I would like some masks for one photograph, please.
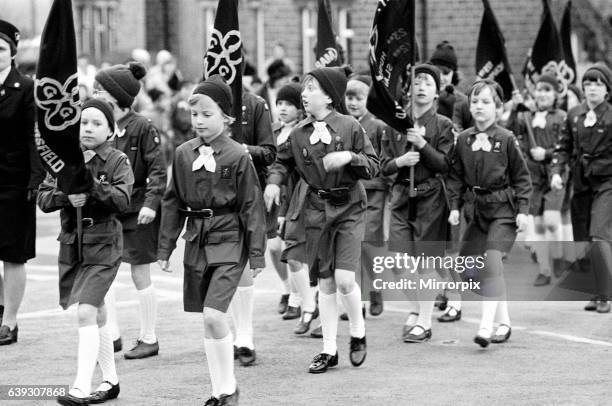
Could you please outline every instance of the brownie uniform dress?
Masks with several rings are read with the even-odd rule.
[[[198,137],[181,145],[175,152],[171,181],[162,201],[162,221],[158,255],[161,260],[167,260],[174,249],[186,219],[184,266],[184,311],[201,313],[206,306],[226,313],[248,259],[252,269],[265,267],[264,254],[266,241],[265,230],[265,211],[262,194],[254,165],[244,146],[235,142],[225,133],[211,141],[210,146],[206,146],[202,138]],[[192,164],[199,156],[201,147],[212,148],[216,169],[212,172],[203,167],[193,171]]]
[[[82,248],[82,263],[78,259],[78,245],[76,227],[76,210],[70,203],[67,196],[57,188],[55,180],[50,177],[39,187],[38,206],[45,212],[60,210],[61,230],[58,240],[60,244],[59,259],[59,279],[60,305],[65,309],[74,303],[89,304],[96,307],[100,306],[115,277],[122,260],[122,226],[116,214],[126,211],[130,204],[130,197],[134,178],[126,155],[111,147],[108,141],[95,148],[96,155],[85,165],[95,180],[87,201],[82,209],[83,225]]]

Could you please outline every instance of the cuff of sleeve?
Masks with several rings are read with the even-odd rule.
[[[522,214],[528,215],[529,213],[529,206],[528,202],[521,201],[520,203],[519,201],[519,213]]]
[[[349,152],[351,156],[350,165],[355,166],[362,166],[362,161],[361,156],[351,151],[347,151]]]
[[[545,153],[545,160],[549,161],[552,160],[553,154],[553,150],[551,149],[547,149]]]
[[[158,212],[160,207],[161,199],[156,197],[154,198],[149,198],[145,199],[143,206],[155,211]]]
[[[397,173],[398,171],[398,167],[396,161],[397,158],[391,160],[386,164],[384,169],[385,169],[383,174],[387,175]]]
[[[265,258],[262,256],[250,256],[249,261],[249,265],[251,269],[256,268],[265,268]]]
[[[170,251],[165,249],[158,249],[157,254],[157,259],[160,260],[169,260],[170,255]]]
[[[457,200],[453,200],[451,201],[450,202],[450,209],[453,210],[458,210],[460,209],[459,205],[459,201]]]

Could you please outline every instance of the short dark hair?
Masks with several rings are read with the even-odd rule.
[[[472,95],[479,95],[482,90],[489,88],[493,95],[493,97],[497,107],[501,107],[503,103],[504,98],[504,94],[502,89],[500,85],[496,82],[490,79],[483,79],[475,81],[471,87],[468,94],[468,99],[471,104]]]

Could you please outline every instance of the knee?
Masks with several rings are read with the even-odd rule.
[[[223,328],[226,322],[225,318],[225,314],[219,311],[214,309],[206,308],[204,312],[204,323],[205,331],[209,333],[214,336],[218,335],[218,334]]]
[[[294,260],[288,260],[287,264],[291,272],[298,272],[302,269],[302,265],[303,266],[301,262]]]
[[[330,294],[334,294],[336,291],[336,285],[332,277],[329,278],[319,279],[319,288],[321,292],[328,295]]]
[[[77,313],[78,320],[79,326],[86,326],[90,325],[97,324],[97,308],[91,305],[82,304],[78,306]]]
[[[354,277],[337,277],[336,280],[337,289],[339,290],[341,294],[345,295],[351,293],[356,286],[355,282]]]

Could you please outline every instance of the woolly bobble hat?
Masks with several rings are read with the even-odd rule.
[[[193,94],[200,94],[208,96],[220,107],[224,114],[231,116],[232,112],[232,95],[231,88],[226,83],[220,75],[211,75],[205,80],[199,83],[193,91]]]
[[[139,62],[131,62],[127,65],[116,65],[100,70],[95,76],[95,80],[109,93],[116,99],[120,107],[124,108],[131,107],[140,90],[141,86],[139,80],[143,78],[146,74],[146,68]]]
[[[456,71],[458,67],[458,63],[454,48],[448,41],[443,41],[437,45],[435,50],[430,60],[431,63],[435,65],[447,67],[454,71]]]
[[[420,64],[415,67],[415,76],[420,73],[424,73],[430,75],[434,79],[436,86],[437,92],[441,91],[440,90],[440,73],[439,69],[435,66],[426,62],[425,64]]]
[[[88,108],[95,108],[102,112],[108,122],[109,127],[114,133],[115,125],[113,111],[111,105],[106,101],[100,98],[93,98],[84,102],[81,110],[83,111]]]
[[[20,38],[20,34],[19,30],[15,26],[8,22],[4,20],[0,20],[0,39],[7,41],[10,47],[11,56],[14,56],[16,53],[18,43]]]
[[[538,77],[536,84],[542,82],[547,83],[551,85],[555,91],[559,92],[559,83],[557,79],[553,76],[549,74],[543,74]]]
[[[327,67],[315,69],[307,74],[313,76],[319,83],[323,91],[331,98],[333,107],[342,114],[347,114],[346,107],[344,101],[344,97],[346,90],[348,80],[348,76],[352,73],[351,69],[347,65],[342,67]]]
[[[276,100],[277,102],[281,100],[287,101],[295,106],[299,109],[301,108],[301,86],[297,83],[292,82],[281,87],[277,93]]]
[[[586,70],[584,74],[582,80],[582,84],[586,80],[595,80],[600,79],[605,85],[609,93],[612,87],[612,72],[608,66],[601,62],[598,62]]]

